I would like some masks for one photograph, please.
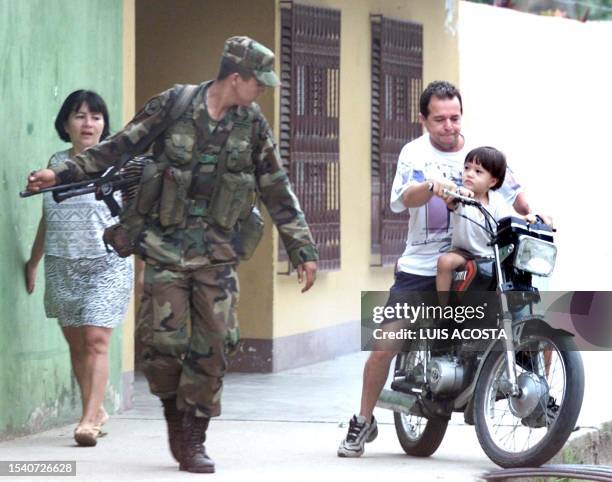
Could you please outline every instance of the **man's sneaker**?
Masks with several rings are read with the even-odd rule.
[[[369,424],[365,417],[354,415],[350,421],[347,435],[340,445],[337,452],[339,457],[359,457],[363,454],[365,443],[371,442],[377,437],[378,433],[377,423],[373,415],[372,420]]]

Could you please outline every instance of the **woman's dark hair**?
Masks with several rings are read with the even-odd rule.
[[[489,146],[482,146],[472,150],[466,155],[465,163],[472,162],[481,166],[493,177],[499,181],[490,189],[495,190],[502,186],[505,176],[507,164],[505,156],[501,151]]]
[[[88,105],[90,112],[95,113],[101,113],[104,120],[104,127],[101,135],[100,140],[104,140],[109,135],[110,129],[110,125],[108,111],[106,104],[100,95],[93,91],[87,90],[77,90],[68,95],[61,107],[55,119],[55,128],[60,138],[66,142],[71,142],[70,138],[65,129],[65,124],[72,112],[77,112],[84,102]]]

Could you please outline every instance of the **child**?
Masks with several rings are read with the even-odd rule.
[[[451,288],[453,272],[458,268],[464,266],[466,261],[478,257],[493,256],[493,249],[488,244],[490,240],[489,234],[476,224],[484,225],[495,231],[496,226],[475,207],[461,204],[450,198],[447,205],[456,215],[453,220],[454,226],[452,237],[451,250],[438,258],[436,286],[439,294],[441,304],[446,306],[448,299],[448,292]],[[535,215],[520,216],[509,206],[501,195],[495,191],[503,185],[506,169],[506,160],[503,153],[492,147],[485,146],[471,150],[466,156],[462,178],[463,187],[458,188],[458,193],[473,198],[481,203],[496,221],[507,216],[523,217],[529,222],[535,222]]]

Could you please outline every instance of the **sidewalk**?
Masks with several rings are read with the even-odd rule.
[[[379,420],[379,437],[366,447],[366,452],[361,459],[341,459],[336,456],[337,446],[346,433],[347,420],[358,407],[361,387],[361,373],[367,353],[357,353],[319,364],[279,373],[262,375],[230,374],[225,381],[223,416],[211,422],[206,447],[218,467],[215,475],[201,475],[179,472],[167,449],[165,425],[158,400],[149,394],[144,378],[137,378],[135,404],[132,410],[113,417],[105,427],[108,433],[95,448],[76,447],[72,438],[73,425],[67,426],[0,444],[0,460],[77,460],[77,480],[98,481],[168,480],[213,479],[217,481],[302,481],[320,478],[336,481],[374,481],[380,477],[400,477],[421,482],[436,481],[472,481],[485,471],[495,468],[480,449],[473,427],[464,425],[461,413],[454,416],[441,447],[430,459],[418,459],[405,456],[396,438],[391,412],[377,409],[376,415]],[[579,424],[594,426],[612,419],[603,381],[612,357],[610,353],[584,353],[588,389]],[[41,480],[37,477],[14,477],[18,481]],[[56,478],[43,480],[73,480]]]

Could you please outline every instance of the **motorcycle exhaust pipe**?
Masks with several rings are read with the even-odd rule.
[[[386,389],[383,389],[375,406],[410,415],[414,413],[411,410],[418,398],[414,395],[398,392]]]

